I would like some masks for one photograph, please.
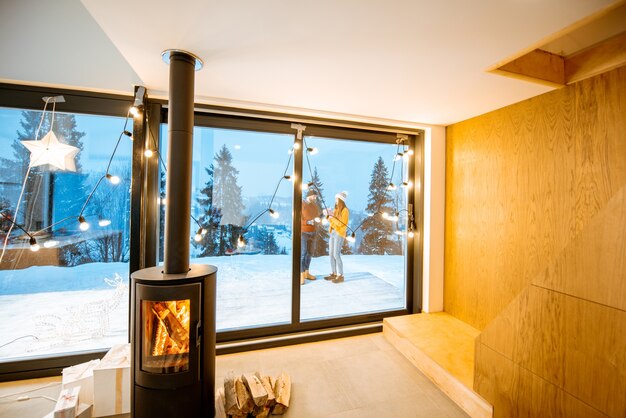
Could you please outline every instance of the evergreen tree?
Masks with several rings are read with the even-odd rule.
[[[351,255],[353,254],[352,243],[349,242],[345,239],[344,238],[341,252],[341,254],[346,255]],[[351,233],[349,232],[348,232],[349,234]]]
[[[314,239],[313,239],[311,255],[314,257],[324,256],[328,255],[328,249],[329,235],[328,226],[323,225],[321,222],[316,224],[316,229]],[[311,187],[318,192],[317,204],[318,204],[321,219],[323,217],[322,212],[324,199],[323,198],[323,184],[320,180],[317,169],[315,166],[313,176],[311,182],[315,184]]]
[[[381,156],[379,157],[373,168],[369,189],[367,212],[373,214],[364,221],[363,226],[363,237],[359,249],[359,253],[370,255],[398,254],[400,249],[397,242],[392,238],[392,223],[382,218],[380,211],[392,213],[392,199],[387,189],[389,181],[388,170]]]
[[[219,255],[219,230],[222,217],[220,209],[216,208],[213,203],[213,178],[214,172],[213,163],[205,169],[208,175],[208,180],[201,192],[202,197],[198,198],[197,201],[201,208],[205,209],[198,221],[207,232],[202,238],[200,242],[193,242],[194,246],[201,248],[200,257]]]
[[[239,236],[243,231],[243,226],[246,220],[243,212],[245,208],[241,194],[242,190],[237,183],[239,171],[232,165],[232,155],[225,144],[214,157],[214,162],[206,169],[209,179],[200,193],[204,196],[197,201],[205,210],[199,221],[207,231],[201,242],[195,245],[202,247],[201,256],[218,255],[224,255],[227,250],[237,248],[237,241]]]

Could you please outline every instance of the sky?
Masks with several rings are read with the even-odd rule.
[[[279,134],[212,128],[194,128],[194,158],[193,187],[198,190],[202,188],[207,179],[204,170],[212,161],[213,155],[225,144],[233,156],[233,165],[239,170],[238,183],[242,188],[242,195],[247,196],[271,195],[285,172],[289,158],[289,151],[293,145],[294,136],[290,134]],[[308,146],[318,148],[318,153],[309,157],[312,171],[317,167],[327,206],[334,206],[334,195],[341,191],[348,191],[348,206],[362,212],[367,205],[370,181],[373,167],[379,156],[383,157],[390,175],[397,145],[304,136]],[[292,195],[291,183],[283,181],[276,195],[290,200]],[[402,175],[401,163],[399,160],[394,178],[397,185]],[[166,155],[167,127],[163,126],[161,135],[164,145],[163,153]],[[303,172],[305,183],[311,179],[308,167],[305,163]],[[293,158],[286,173],[293,174]]]

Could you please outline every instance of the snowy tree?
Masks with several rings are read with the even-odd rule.
[[[243,213],[245,208],[243,203],[241,187],[237,184],[239,171],[232,165],[232,155],[225,144],[214,157],[214,162],[206,169],[209,179],[201,191],[202,197],[197,200],[203,212],[199,220],[203,228],[207,231],[200,243],[193,244],[201,248],[200,256],[219,255],[224,255],[227,250],[236,248],[239,235],[243,232],[243,225],[246,219]]]
[[[241,193],[242,189],[237,183],[239,171],[232,165],[232,155],[224,144],[214,158],[213,169],[213,205],[221,210],[222,216],[220,223],[222,225],[242,225],[244,218],[243,212],[244,206]]]
[[[311,253],[313,257],[316,257],[328,255],[328,250],[329,234],[328,227],[324,225],[321,222],[316,224],[316,229],[313,241]],[[321,214],[324,200],[323,197],[323,184],[320,180],[316,166],[314,169],[313,177],[310,181],[315,184],[311,187],[318,192],[317,204],[320,208],[320,217],[324,216]]]
[[[222,215],[220,209],[216,208],[213,203],[213,174],[214,176],[213,163],[209,168],[205,168],[208,175],[208,180],[201,192],[201,197],[197,201],[203,211],[198,221],[207,232],[202,237],[200,242],[193,242],[194,246],[201,249],[199,256],[202,257],[210,256],[219,254],[219,231]]]
[[[351,255],[353,254],[352,243],[351,243],[345,239],[344,238],[341,252],[341,254],[346,255]],[[348,232],[349,234],[351,233],[349,232]]]
[[[369,255],[372,254],[382,255],[387,254],[399,254],[400,249],[397,242],[393,238],[392,223],[386,220],[381,216],[380,212],[392,213],[392,199],[387,188],[389,181],[388,170],[381,156],[379,157],[372,171],[369,189],[368,205],[366,209],[368,213],[374,214],[365,220],[362,227],[363,231],[363,237],[359,249],[360,253]]]

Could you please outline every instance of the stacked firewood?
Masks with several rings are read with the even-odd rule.
[[[264,375],[258,372],[254,373],[245,373],[240,376],[236,376],[231,372],[225,377],[223,388],[218,389],[216,396],[216,418],[237,418],[256,417],[265,418],[271,415],[283,415],[289,407],[291,392],[291,379],[289,375],[282,373],[276,377]]]

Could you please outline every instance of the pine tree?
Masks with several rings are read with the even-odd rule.
[[[363,237],[359,249],[360,253],[369,255],[372,254],[380,255],[389,254],[397,254],[399,250],[397,242],[390,239],[392,232],[392,223],[382,218],[380,212],[384,211],[390,214],[393,210],[391,205],[392,200],[387,189],[389,181],[388,170],[381,156],[379,157],[373,168],[369,189],[368,205],[366,209],[368,213],[375,214],[366,219],[363,224]]]
[[[201,242],[195,245],[203,247],[200,256],[219,255],[224,255],[227,250],[236,248],[239,235],[243,232],[243,226],[245,222],[244,207],[241,188],[237,183],[239,171],[232,165],[232,155],[225,144],[214,157],[214,163],[206,169],[209,179],[201,193],[204,197],[198,200],[199,205],[204,208],[204,212],[199,221],[207,231]]]
[[[201,208],[205,208],[198,221],[207,232],[202,238],[201,242],[193,242],[194,246],[198,247],[202,249],[200,256],[202,257],[218,255],[219,251],[219,241],[218,243],[219,230],[222,217],[221,211],[213,205],[213,178],[214,172],[213,163],[205,169],[208,175],[208,180],[201,192],[202,197],[198,198],[197,201]]]
[[[314,239],[313,239],[311,255],[314,257],[324,256],[328,255],[328,250],[329,234],[328,227],[324,225],[321,222],[316,224],[316,229]],[[311,187],[318,192],[317,204],[320,209],[320,217],[323,217],[322,211],[324,199],[323,198],[323,184],[320,180],[316,166],[314,169],[313,177],[310,181],[315,184]]]
[[[345,240],[344,238],[341,251],[341,254],[346,255],[351,255],[353,254],[352,243],[348,242],[346,238]]]

